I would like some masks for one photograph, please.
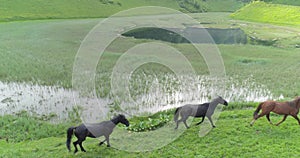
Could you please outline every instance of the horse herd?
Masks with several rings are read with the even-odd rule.
[[[75,134],[77,141],[73,142],[75,149],[74,154],[78,151],[77,145],[79,144],[81,151],[86,152],[81,143],[87,138],[85,137],[97,138],[101,136],[105,136],[105,140],[100,142],[99,145],[102,145],[106,140],[107,144],[107,147],[110,147],[109,138],[110,135],[117,124],[122,123],[128,127],[130,125],[129,122],[124,115],[120,114],[108,121],[104,121],[99,123],[89,124],[82,124],[78,126],[74,127],[70,127],[67,131],[67,138],[66,145],[69,151],[71,151],[71,147],[70,147],[72,135]],[[219,96],[210,102],[202,104],[189,104],[179,107],[175,110],[174,119],[176,125],[175,129],[177,129],[180,122],[183,122],[186,128],[190,128],[189,127],[186,122],[189,116],[196,117],[202,117],[201,121],[196,124],[197,125],[201,124],[206,116],[208,118],[213,128],[215,127],[211,117],[213,114],[218,104],[228,105],[228,102]],[[260,103],[257,108],[254,112],[252,122],[250,123],[251,127],[257,119],[261,117],[266,116],[267,120],[272,124],[270,117],[270,111],[284,116],[282,120],[276,124],[277,126],[282,123],[286,119],[289,114],[296,119],[300,126],[300,121],[297,115],[299,111],[300,105],[300,97],[296,97],[293,101],[279,102],[270,100]],[[258,114],[261,109],[263,111],[259,114]]]

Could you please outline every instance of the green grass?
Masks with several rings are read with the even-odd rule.
[[[1,116],[0,126],[2,130],[0,132],[0,138],[7,141],[9,143],[14,143],[24,141],[31,141],[49,137],[54,136],[61,136],[65,135],[65,131],[64,129],[66,125],[67,124],[57,124],[59,125],[52,124],[44,120],[43,118],[39,117],[34,117],[23,111],[23,112],[13,115],[11,115]]]
[[[265,85],[276,95],[282,94],[288,98],[300,95],[300,84],[298,80],[300,72],[299,50],[293,46],[300,44],[298,35],[299,31],[299,15],[293,11],[299,11],[299,7],[266,4],[260,2],[246,6],[244,10],[251,9],[247,16],[234,15],[239,19],[285,25],[281,26],[242,21],[232,21],[227,17],[228,13],[217,13],[193,14],[191,15],[208,27],[226,28],[233,27],[241,27],[248,35],[268,41],[276,38],[275,47],[256,45],[218,45],[225,64],[227,76],[243,81],[250,78],[257,83]],[[286,121],[278,127],[270,125],[265,118],[258,119],[253,128],[249,126],[256,103],[241,102],[237,103],[230,103],[230,107],[225,107],[216,123],[217,127],[204,137],[199,137],[199,130],[204,126],[193,126],[187,130],[178,138],[162,148],[153,151],[143,152],[128,152],[114,148],[123,144],[130,146],[130,142],[125,142],[112,136],[112,149],[105,146],[98,147],[99,140],[88,138],[84,143],[87,153],[79,152],[75,157],[263,157],[296,157],[300,156],[299,125],[292,117],[288,117]],[[77,20],[44,20],[9,22],[0,23],[0,80],[8,82],[31,82],[44,85],[58,85],[67,88],[71,88],[72,71],[74,59],[81,42],[90,29],[98,23],[99,19],[89,19]],[[67,151],[65,144],[67,128],[79,123],[72,123],[50,124],[51,116],[37,117],[23,113],[19,113],[14,116],[8,115],[0,117],[0,157],[74,157],[74,154]],[[29,0],[25,1],[15,0],[8,1],[0,0],[0,21],[5,21],[60,18],[61,19],[106,17],[121,10],[138,6],[151,5],[163,6],[185,11],[176,3],[172,0],[157,1],[153,0],[114,0],[112,4],[105,0],[73,1],[69,0],[59,1],[37,1]],[[98,65],[96,79],[97,85],[106,87],[105,92],[99,92],[104,96],[109,93],[109,77],[114,64],[124,51],[133,46],[150,40],[137,40],[130,38],[119,38],[107,50]],[[195,50],[188,44],[169,44],[181,51],[191,62],[198,74],[208,74],[206,65],[202,58],[195,54]],[[205,5],[209,11],[233,11],[244,4],[239,1],[206,0]],[[262,16],[264,11],[273,14],[285,14],[289,20]],[[154,124],[148,118],[132,118],[131,121],[137,124],[141,121],[148,121]],[[279,121],[282,117],[275,115],[270,115],[273,122]],[[145,142],[154,138],[146,137]],[[247,13],[242,9],[239,13]],[[203,125],[208,125],[207,119]],[[193,124],[199,121],[194,119]],[[166,131],[164,135],[170,135]],[[254,13],[261,16],[256,17]],[[256,8],[250,8],[256,5]]]
[[[0,80],[8,82],[31,82],[46,85],[58,85],[67,88],[71,87],[72,71],[74,59],[81,42],[90,29],[100,21],[99,19],[91,19],[77,20],[49,20],[18,22],[0,23],[0,42]],[[260,38],[267,39],[272,39],[275,37],[282,37],[277,43],[281,45],[284,49],[280,48],[252,45],[218,45],[224,61],[226,70],[227,76],[232,77],[238,77],[242,80],[248,78],[254,78],[256,82],[266,85],[274,94],[278,95],[282,94],[288,97],[292,97],[299,94],[300,83],[298,82],[299,66],[299,56],[298,49],[293,46],[299,43],[295,34],[299,29],[292,27],[285,27],[252,23],[248,24],[243,22],[239,23],[235,22],[234,25],[239,25],[250,34],[254,34]],[[120,38],[114,42],[109,46],[98,64],[96,80],[99,86],[107,87],[101,96],[105,96],[109,93],[110,81],[110,74],[115,63],[124,51],[138,44],[150,40],[137,40],[130,38]],[[198,74],[208,74],[207,67],[202,57],[196,54],[194,49],[187,44],[170,44],[183,53],[191,62]],[[231,26],[230,21],[225,17],[220,19],[221,13],[206,13],[203,15],[192,15],[200,21],[204,19],[213,23],[206,26],[209,26],[226,28]],[[215,21],[221,21],[221,24],[215,23]],[[279,43],[287,41],[289,43]],[[244,61],[252,61],[249,63]]]
[[[300,26],[300,7],[298,6],[294,6],[275,4],[270,4],[262,2],[253,2],[240,9],[231,15],[232,18],[241,20],[252,21],[260,22],[277,24],[284,25],[289,25]]]
[[[0,0],[0,21],[30,20],[37,19],[59,19],[82,18],[96,18],[107,17],[116,13],[120,11],[136,7],[145,6],[159,6],[166,7],[178,10],[185,12],[194,11],[192,12],[214,11],[218,11],[233,12],[245,4],[241,1],[235,0],[209,0],[205,1],[199,0],[159,0],[161,1],[153,0],[88,0],[84,1],[76,0],[46,0],[42,1],[32,0],[8,0]],[[178,4],[181,3],[188,8],[184,8]],[[199,8],[195,8],[195,3],[201,7]],[[202,8],[206,8],[205,10],[201,9]]]
[[[265,157],[297,157],[300,153],[298,137],[298,132],[299,126],[294,118],[288,117],[286,121],[279,126],[270,125],[265,118],[258,119],[255,123],[253,127],[249,126],[254,109],[242,110],[236,109],[231,111],[226,110],[222,112],[216,124],[217,127],[205,136],[203,137],[199,137],[198,132],[205,124],[209,124],[207,120],[202,124],[198,126],[193,125],[200,120],[195,119],[191,128],[187,130],[179,137],[174,141],[162,148],[146,152],[128,152],[116,149],[114,147],[118,146],[117,142],[122,140],[115,139],[112,135],[112,147],[108,149],[105,145],[101,146],[98,146],[99,140],[97,139],[88,138],[83,144],[87,151],[86,153],[80,152],[76,153],[76,157],[261,157],[262,154]],[[50,136],[37,140],[26,140],[18,143],[8,142],[3,139],[0,140],[0,157],[74,157],[74,154],[67,151],[65,144],[66,137],[62,135],[60,136]],[[271,115],[271,119],[274,123],[278,121],[283,117],[276,115]],[[60,128],[55,128],[56,132],[61,132],[61,126],[59,125]],[[181,123],[180,127],[184,125]],[[73,145],[72,150],[74,151]],[[73,136],[73,141],[75,140]]]
[[[212,11],[213,12],[233,12],[240,8],[249,2],[246,2],[248,1],[243,2],[240,0],[205,0],[206,4],[205,4],[210,12]]]
[[[300,1],[296,0],[264,0],[265,2],[279,4],[291,5],[300,6]]]
[[[114,3],[105,3],[105,0],[90,0],[86,1],[74,0],[47,0],[43,1],[29,0],[24,1],[18,0],[6,1],[8,0],[1,0],[0,2],[1,4],[0,21],[24,20],[41,19],[53,19],[84,18],[107,17],[120,11],[123,10],[135,7],[150,5],[157,6],[162,6],[177,9],[180,7],[172,0],[164,0],[159,2],[152,0],[109,0]]]

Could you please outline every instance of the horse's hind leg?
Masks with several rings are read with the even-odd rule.
[[[73,143],[73,144],[75,148],[75,149],[74,153],[78,152],[77,143],[78,145],[78,140],[74,142]]]
[[[270,113],[268,113],[267,115],[266,113],[266,117],[270,124],[273,124],[270,119]]]
[[[196,124],[197,125],[201,124],[204,120],[205,116],[203,116],[201,121]]]
[[[181,120],[177,120],[176,123],[176,127],[173,129],[178,129],[179,123]]]
[[[190,128],[189,127],[186,122],[186,120],[183,121],[183,122],[186,128]]]
[[[251,127],[257,119],[265,115],[271,114],[269,113],[271,112],[265,112],[263,109],[262,111],[259,115],[255,115],[253,119],[250,124]],[[269,117],[267,116],[266,116],[267,118]]]
[[[186,122],[186,120],[189,118],[187,117],[182,117],[181,119],[176,121],[176,125],[175,129],[177,129],[180,122],[183,122],[186,128],[190,128],[189,127]]]
[[[286,119],[288,115],[284,115],[283,119],[279,122],[275,125],[277,126],[286,120]]]
[[[81,151],[85,152],[87,151],[83,148],[82,143],[83,142],[82,140],[79,144],[79,145],[81,149]]]

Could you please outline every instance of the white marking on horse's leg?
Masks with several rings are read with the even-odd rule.
[[[253,119],[250,124],[250,126],[254,126],[253,125],[256,120],[257,119]]]

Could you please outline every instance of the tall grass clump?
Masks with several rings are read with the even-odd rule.
[[[203,103],[209,101],[218,95],[222,96],[229,101],[235,102],[244,101],[242,102],[260,101],[275,98],[271,92],[266,87],[255,82],[255,80],[250,78],[240,81],[234,78],[221,79],[213,78],[206,76],[191,76],[187,75],[177,76],[173,74],[164,74],[163,76],[151,74],[147,74],[139,74],[132,76],[132,81],[129,87],[130,91],[130,94],[118,94],[112,98],[116,104],[117,109],[125,111],[128,113],[140,115],[157,112],[174,108],[187,103]],[[119,77],[122,78],[121,74]]]
[[[0,135],[0,139],[4,139],[8,142],[19,142],[28,140],[32,141],[33,140],[38,140],[42,138],[55,137],[59,137],[65,135],[66,128],[66,124],[52,124],[46,121],[45,117],[51,118],[52,116],[50,115],[42,117],[34,116],[30,114],[25,111],[20,111],[20,112],[13,114],[15,115],[10,115],[0,116],[0,129],[1,127]]]

